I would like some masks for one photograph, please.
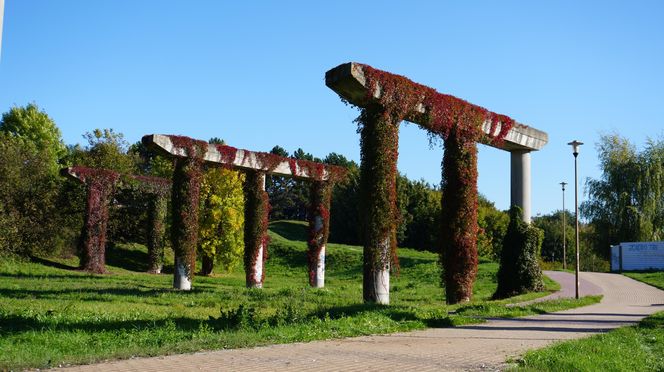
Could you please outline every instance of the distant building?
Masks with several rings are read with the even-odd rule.
[[[664,270],[664,241],[658,242],[625,242],[611,247],[611,271],[617,271],[648,270]]]

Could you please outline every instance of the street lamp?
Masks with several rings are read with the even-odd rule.
[[[567,269],[566,268],[566,224],[565,201],[565,186],[568,184],[565,182],[561,182],[560,184],[562,187],[562,217],[563,239],[562,243],[563,251],[563,270]]]
[[[578,213],[579,215],[578,206],[578,182],[577,159],[579,152],[579,147],[584,144],[576,140],[572,141],[567,144],[572,146],[574,159],[575,179],[575,246],[575,253],[576,257],[575,264],[575,298],[579,300],[579,232]]]

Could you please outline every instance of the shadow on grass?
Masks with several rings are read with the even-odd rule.
[[[0,288],[0,297],[19,299],[29,298],[42,299],[59,299],[68,298],[73,296],[76,301],[107,301],[116,302],[122,299],[114,298],[105,298],[100,296],[114,296],[154,297],[159,296],[165,293],[173,293],[179,296],[193,296],[197,294],[213,292],[213,287],[207,286],[199,286],[187,291],[182,291],[171,289],[163,289],[115,288],[106,288],[102,289],[88,288],[47,289],[43,290],[29,289],[24,288],[20,289]]]
[[[134,332],[142,330],[157,330],[161,328],[173,328],[180,331],[192,332],[199,329],[204,320],[182,317],[154,320],[137,320],[123,321],[103,320],[99,321],[63,322],[59,322],[53,318],[54,313],[47,313],[34,317],[29,317],[18,315],[4,315],[0,314],[0,335],[7,335],[33,331],[42,332],[46,330],[51,331],[83,331],[89,333],[93,333],[110,331],[119,333],[130,332]]]
[[[129,271],[142,272],[147,272],[149,259],[147,252],[135,249],[130,249],[124,248],[115,244],[111,244],[107,247],[106,254],[106,264],[112,266],[118,267]]]
[[[36,263],[49,267],[51,267],[66,270],[76,270],[79,268],[75,266],[68,265],[61,263],[34,256],[30,256],[30,261]]]
[[[294,223],[290,221],[276,221],[269,224],[269,229],[275,233],[278,234],[286,239],[294,241],[307,241],[308,234],[306,225]]]

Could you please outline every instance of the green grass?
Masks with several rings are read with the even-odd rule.
[[[607,333],[583,339],[559,343],[546,348],[526,353],[515,370],[520,371],[664,371],[664,312],[660,312],[642,320],[637,326],[618,328]]]
[[[664,271],[650,271],[646,272],[626,272],[622,274],[636,280],[640,281],[658,288],[664,290]]]
[[[266,281],[263,290],[245,289],[243,271],[195,278],[193,291],[183,292],[171,290],[172,275],[145,275],[147,256],[144,246],[134,244],[111,247],[107,253],[109,275],[91,275],[74,270],[78,260],[44,258],[29,262],[7,259],[0,261],[0,369],[41,368],[70,364],[88,363],[109,359],[170,354],[210,349],[218,349],[385,333],[481,321],[478,316],[517,316],[578,306],[584,302],[530,306],[525,308],[506,308],[505,304],[529,300],[548,293],[528,294],[497,302],[488,301],[496,287],[495,277],[497,263],[481,262],[472,303],[462,306],[447,306],[439,282],[440,274],[435,254],[400,248],[401,273],[392,282],[390,307],[362,304],[362,251],[360,247],[330,244],[327,250],[326,289],[308,288],[306,262],[305,223],[280,221],[271,224],[270,258],[266,267]],[[548,281],[549,290],[556,288]],[[455,309],[459,314],[449,315]]]

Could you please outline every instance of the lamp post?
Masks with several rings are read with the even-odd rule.
[[[578,213],[579,215],[578,206],[578,182],[577,159],[579,152],[579,147],[584,144],[576,140],[572,141],[567,144],[572,146],[574,159],[575,179],[575,246],[575,254],[576,258],[575,263],[575,298],[579,300],[579,232]]]
[[[562,187],[562,219],[563,239],[562,243],[563,251],[563,268],[565,271],[566,267],[566,224],[565,201],[565,186],[568,184],[565,182],[561,182],[560,184]]]

